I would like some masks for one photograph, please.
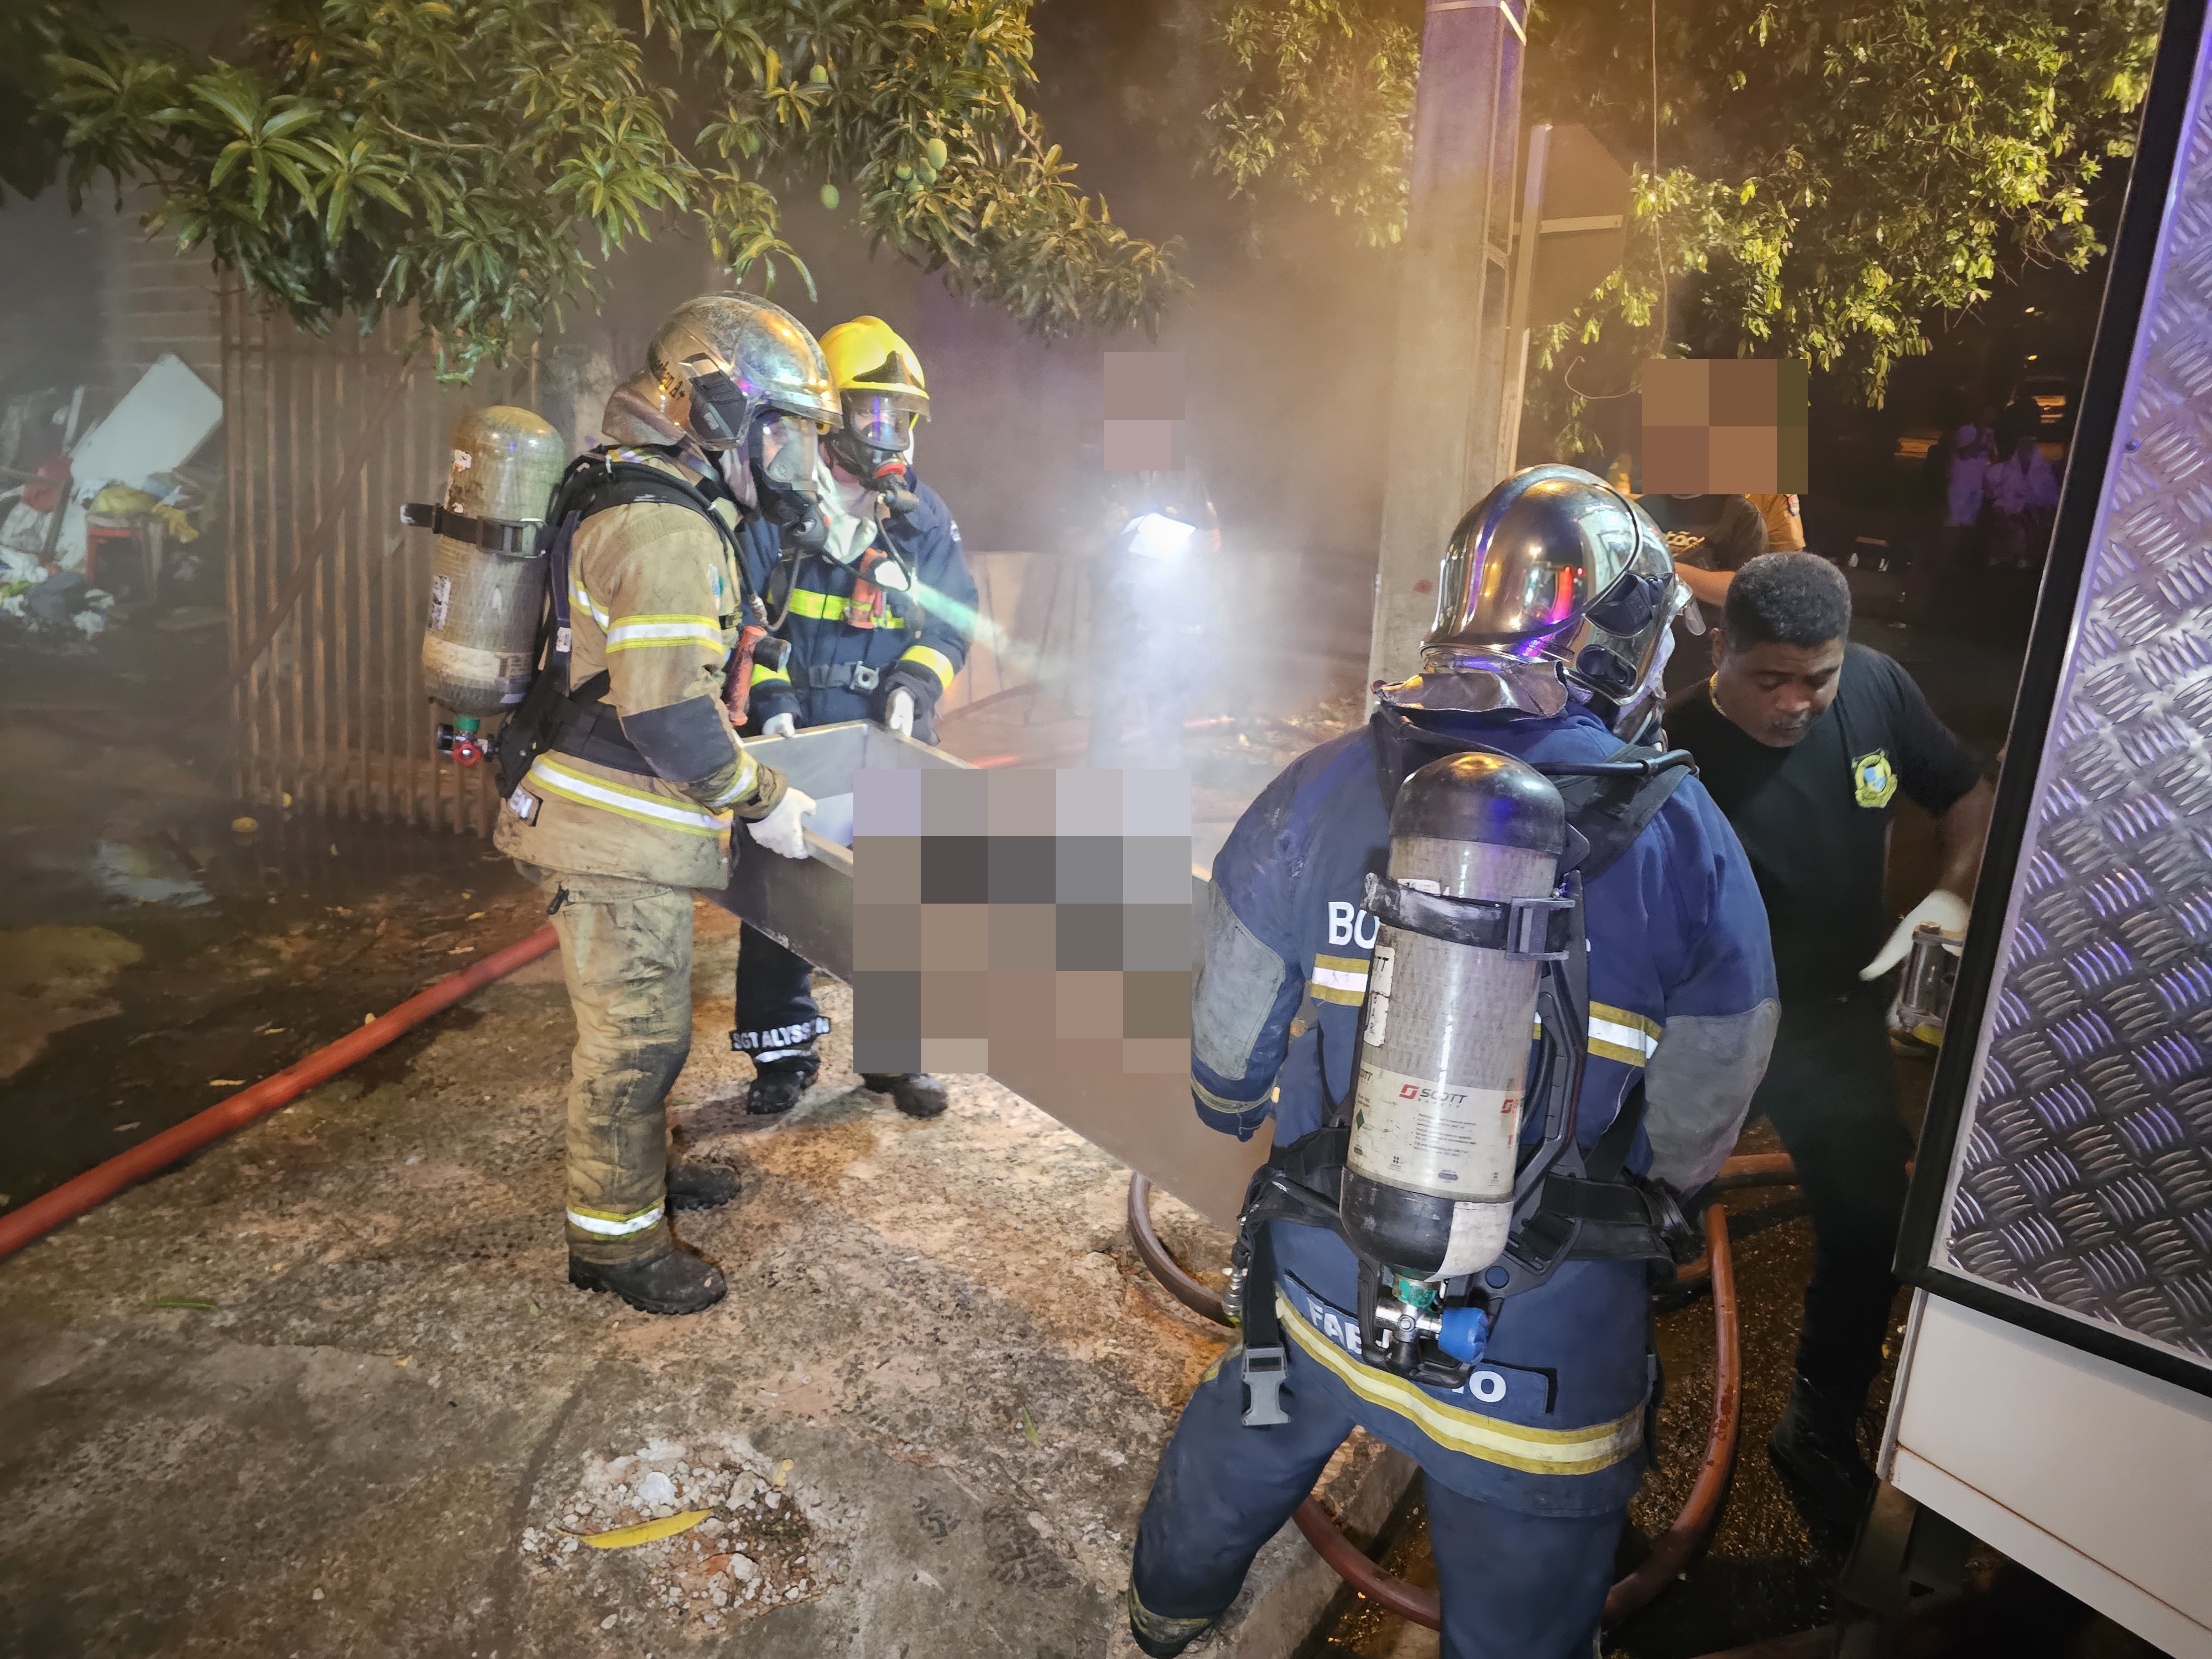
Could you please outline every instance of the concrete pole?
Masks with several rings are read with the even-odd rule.
[[[1397,680],[1417,670],[1419,642],[1433,623],[1437,565],[1456,521],[1498,479],[1513,198],[1528,0],[1427,0],[1414,113],[1407,242],[1401,271],[1389,445],[1370,659],[1370,679]]]

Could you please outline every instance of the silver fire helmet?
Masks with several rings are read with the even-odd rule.
[[[1635,503],[1589,473],[1563,465],[1525,469],[1498,485],[1466,514],[1453,535],[1440,570],[1437,619],[1423,647],[1420,672],[1404,682],[1377,688],[1381,700],[1400,708],[1474,712],[1517,711],[1546,717],[1559,713],[1575,687],[1597,701],[1619,729],[1640,719],[1656,691],[1657,670],[1670,625],[1691,599],[1675,572],[1662,532]]]
[[[772,410],[820,430],[836,429],[842,417],[821,346],[799,320],[774,303],[744,294],[701,296],[680,305],[662,325],[647,349],[647,370],[654,379],[653,411],[709,450],[742,447],[763,416]]]

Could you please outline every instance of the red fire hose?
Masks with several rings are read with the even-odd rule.
[[[285,1070],[232,1096],[64,1183],[0,1218],[0,1258],[3,1258],[137,1182],[165,1168],[210,1143],[282,1107],[483,987],[555,950],[556,930],[549,924],[521,940],[431,986],[386,1013]]]
[[[1692,1559],[1717,1518],[1733,1463],[1740,1422],[1741,1360],[1732,1259],[1725,1208],[1717,1201],[1705,1210],[1705,1221],[1716,1324],[1716,1371],[1712,1422],[1700,1471],[1677,1519],[1642,1564],[1613,1586],[1605,1603],[1604,1620],[1612,1625],[1644,1607]],[[1435,1630],[1441,1622],[1437,1595],[1387,1574],[1352,1543],[1310,1495],[1292,1516],[1317,1553],[1364,1597],[1413,1623]],[[1148,1268],[1175,1298],[1210,1321],[1227,1323],[1219,1297],[1182,1268],[1158,1238],[1150,1219],[1151,1182],[1143,1175],[1132,1173],[1127,1215],[1132,1240]],[[1723,1170],[1721,1187],[1785,1184],[1792,1173],[1786,1154],[1760,1154],[1730,1159]]]

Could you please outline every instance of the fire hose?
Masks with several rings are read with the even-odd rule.
[[[1613,1586],[1605,1601],[1604,1621],[1613,1625],[1644,1607],[1688,1565],[1717,1519],[1733,1464],[1740,1422],[1741,1359],[1732,1258],[1726,1208],[1717,1200],[1704,1212],[1707,1253],[1680,1274],[1711,1279],[1715,1312],[1716,1372],[1711,1427],[1698,1474],[1677,1518],[1642,1563]],[[1437,1595],[1388,1574],[1358,1547],[1309,1495],[1292,1516],[1302,1534],[1340,1577],[1367,1599],[1414,1624],[1435,1630],[1441,1625]],[[1184,1270],[1163,1245],[1151,1221],[1149,1179],[1133,1172],[1127,1201],[1127,1224],[1132,1241],[1147,1268],[1175,1299],[1210,1322],[1228,1324],[1219,1297]],[[1795,1173],[1784,1154],[1756,1154],[1729,1159],[1717,1184],[1722,1189],[1791,1183]]]
[[[394,1008],[294,1065],[227,1098],[62,1184],[0,1219],[0,1258],[4,1258],[58,1227],[222,1137],[282,1107],[481,988],[551,951],[557,943],[554,927],[550,925],[426,988]]]

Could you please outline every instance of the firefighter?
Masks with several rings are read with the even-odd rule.
[[[1185,721],[1207,658],[1206,625],[1212,557],[1221,549],[1219,523],[1202,473],[1189,470],[1108,473],[1095,530],[1091,615],[1092,697],[1087,764],[1104,770],[1140,754],[1145,767],[1177,769],[1184,765]]]
[[[1416,676],[1385,687],[1370,724],[1297,760],[1243,814],[1212,866],[1193,1007],[1192,1085],[1200,1119],[1242,1139],[1275,1117],[1271,1171],[1330,1194],[1318,1221],[1244,1223],[1239,1239],[1256,1242],[1238,1291],[1244,1341],[1200,1381],[1164,1454],[1135,1545],[1128,1602],[1133,1634],[1147,1655],[1181,1653],[1229,1607],[1256,1552],[1289,1516],[1355,1425],[1413,1456],[1424,1469],[1447,1659],[1564,1659],[1592,1652],[1625,1513],[1646,1463],[1655,1375],[1644,1243],[1568,1252],[1547,1279],[1499,1299],[1474,1369],[1454,1388],[1369,1359],[1363,1303],[1375,1307],[1373,1273],[1328,1222],[1354,1188],[1344,1158],[1349,1104],[1383,1032],[1375,1007],[1360,1022],[1379,921],[1364,907],[1364,878],[1391,858],[1392,808],[1407,776],[1478,747],[1540,767],[1656,757],[1621,740],[1647,727],[1673,620],[1686,600],[1658,529],[1621,495],[1582,471],[1550,465],[1524,471],[1493,489],[1459,525],[1441,571],[1438,617]],[[1676,766],[1670,787],[1632,781],[1633,809],[1610,832],[1588,819],[1590,878],[1579,906],[1587,935],[1587,1031],[1556,1032],[1583,1053],[1577,1134],[1589,1188],[1672,1218],[1670,1254],[1682,1254],[1683,1218],[1659,1202],[1705,1188],[1728,1157],[1763,1068],[1777,1018],[1772,961],[1756,884],[1731,831],[1700,786]],[[1390,1043],[1437,1003],[1436,988],[1411,985],[1402,949],[1385,975]],[[1545,1120],[1532,1112],[1517,1135],[1523,1163]],[[1499,1052],[1525,1052],[1526,1004]]]
[[[690,1049],[693,890],[727,884],[735,818],[763,851],[803,858],[800,816],[814,804],[744,750],[725,706],[725,678],[746,606],[735,532],[749,520],[808,517],[821,436],[841,418],[819,345],[796,319],[767,301],[729,295],[691,300],[673,313],[651,341],[647,367],[611,400],[606,430],[618,440],[572,465],[549,514],[555,627],[546,660],[501,744],[505,800],[494,839],[545,891],[579,1030],[568,1102],[566,1212],[570,1283],[658,1314],[697,1313],[726,1293],[723,1273],[672,1240],[667,1212],[727,1203],[738,1184],[726,1166],[668,1164],[665,1101]]]
[[[923,368],[910,346],[883,320],[865,315],[827,331],[822,343],[844,421],[825,446],[820,513],[813,523],[780,539],[765,526],[748,535],[748,556],[793,650],[783,669],[755,673],[749,709],[757,728],[768,736],[866,718],[934,745],[936,705],[965,661],[975,624],[976,592],[956,524],[941,497],[914,471],[915,427],[929,411]],[[748,1112],[776,1115],[793,1108],[819,1072],[816,1042],[830,1027],[811,995],[810,964],[769,936],[748,926],[741,933],[732,1047],[754,1060]],[[945,1089],[933,1075],[867,1074],[861,1080],[912,1118],[933,1118],[946,1109]]]

